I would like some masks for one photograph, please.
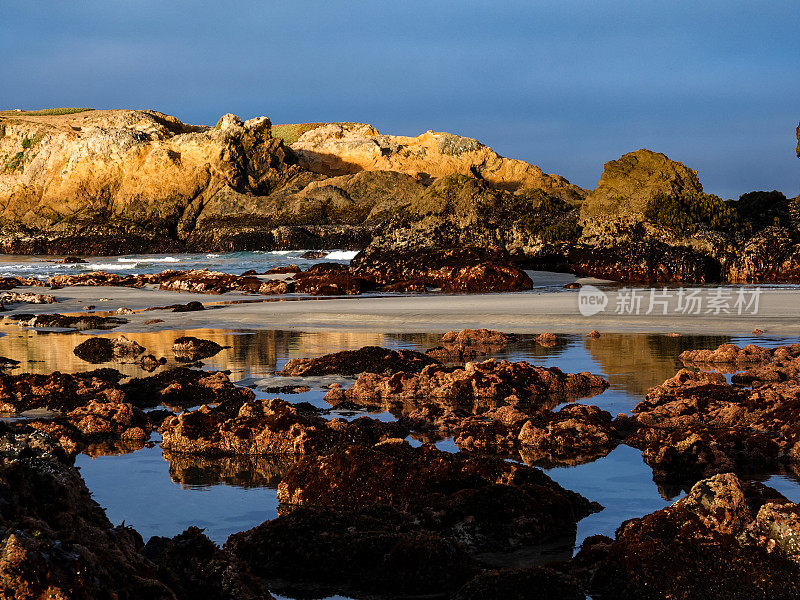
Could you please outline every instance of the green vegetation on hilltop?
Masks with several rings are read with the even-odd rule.
[[[294,143],[305,133],[329,123],[317,122],[315,123],[287,124],[272,125],[272,136],[283,140],[286,145],[290,145]],[[334,124],[343,125],[353,125],[356,123],[346,122],[338,122]]]
[[[74,107],[61,107],[59,108],[54,108],[28,111],[24,110],[10,110],[0,111],[0,115],[5,116],[54,116],[65,115],[89,111],[95,109],[83,107],[82,108]]]

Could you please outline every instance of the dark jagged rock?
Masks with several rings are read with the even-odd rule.
[[[125,383],[122,387],[129,402],[140,408],[149,408],[162,405],[185,408],[206,404],[239,403],[251,401],[255,396],[251,389],[235,386],[224,372],[216,372],[200,371],[187,368],[175,368],[144,378],[134,378]]]
[[[654,475],[659,481],[692,482],[702,477],[733,469],[773,466],[780,462],[796,460],[800,453],[800,428],[796,425],[800,414],[800,385],[797,380],[788,379],[779,383],[764,383],[749,389],[729,384],[722,374],[714,372],[692,372],[684,369],[660,386],[656,386],[633,410],[635,420],[641,427],[626,443],[643,449],[643,457],[654,469]],[[726,351],[727,355],[736,358],[740,353]],[[752,384],[756,378],[748,378]]]
[[[478,571],[477,564],[458,543],[449,538],[420,530],[409,515],[389,506],[377,506],[358,510],[345,509],[340,511],[302,507],[247,531],[231,535],[224,548],[251,566],[263,578],[287,581],[297,586],[312,584],[319,586],[348,586],[356,589],[395,594],[427,594],[452,592]]]
[[[440,340],[441,346],[430,349],[425,353],[439,360],[447,362],[463,362],[479,356],[491,355],[505,349],[507,345],[517,340],[517,336],[487,329],[465,329],[460,331],[451,331],[444,334]]]
[[[192,362],[213,356],[219,353],[224,347],[212,341],[189,336],[184,336],[176,339],[173,344],[172,349],[175,356],[176,360],[183,362]]]
[[[321,269],[316,269],[312,266],[308,270],[295,274],[292,278],[294,292],[298,293],[327,296],[332,295],[358,295],[364,292],[376,289],[376,284],[371,278],[353,275],[347,268],[337,263],[332,263],[335,268]]]
[[[38,408],[64,412],[70,411],[94,401],[103,403],[110,402],[124,402],[127,398],[118,383],[122,376],[119,372],[109,369],[99,370],[71,375],[57,372],[47,375],[23,373],[18,375],[0,374],[0,412],[9,413],[16,413]]]
[[[134,341],[130,340],[123,335],[117,338],[93,337],[86,340],[73,349],[74,354],[83,360],[96,364],[107,362],[114,359],[129,358],[134,358],[144,352],[146,349]]]
[[[685,499],[652,514],[623,523],[617,531],[616,537],[596,566],[588,593],[608,600],[671,598],[678,600],[694,600],[721,597],[743,600],[757,598],[796,598],[800,579],[800,571],[792,560],[778,552],[770,551],[770,544],[753,543],[747,532],[765,501],[765,496],[773,496],[759,484],[743,485],[732,475],[728,474],[701,481],[695,485]]]
[[[272,598],[257,579],[248,573],[246,567],[226,551],[220,548],[205,536],[199,528],[192,526],[173,538],[154,537],[147,541],[142,554],[157,565],[160,578],[169,583],[170,587],[182,598],[202,598],[212,600],[232,599],[253,600],[267,600]]]
[[[425,286],[441,288],[445,292],[506,292],[532,289],[533,283],[525,272],[511,264],[507,256],[501,252],[495,253],[473,248],[417,248],[410,250],[370,247],[357,255],[350,263],[351,271],[357,276],[367,277],[383,285],[405,282],[419,283]]]
[[[399,439],[371,447],[351,446],[328,454],[303,457],[287,472],[278,489],[278,499],[288,508],[299,505],[335,507],[362,508],[377,504],[388,504],[413,515],[422,528],[452,537],[472,550],[497,551],[574,535],[576,520],[602,508],[577,494],[563,489],[538,469],[497,459],[474,460],[464,455],[446,453],[429,446],[414,448]]]
[[[453,600],[529,600],[533,599],[585,600],[586,596],[578,582],[571,577],[547,567],[536,567],[524,569],[507,569],[484,572],[478,575],[464,586],[453,596]]]
[[[32,315],[28,318],[21,318],[16,322],[21,326],[25,327],[44,328],[59,328],[81,330],[106,329],[111,329],[121,324],[125,324],[129,320],[119,317],[106,317],[94,315],[78,315],[74,316],[56,314],[48,314]]]
[[[223,455],[303,455],[313,452],[325,452],[337,445],[355,443],[371,445],[383,439],[408,434],[398,424],[374,421],[365,417],[350,422],[340,419],[329,421],[314,414],[307,414],[281,399],[238,403],[224,403],[216,407],[205,406],[165,419],[159,430],[163,436],[162,447],[167,451],[194,454]]]
[[[433,364],[439,364],[437,360],[421,353],[406,349],[396,350],[386,349],[375,346],[365,346],[358,350],[344,351],[313,358],[295,359],[288,361],[282,370],[276,373],[282,376],[315,376],[335,374],[349,376],[354,376],[365,372],[383,374],[390,374],[402,371],[413,372],[419,371],[425,366]]]
[[[205,310],[203,304],[197,301],[192,301],[185,304],[178,304],[170,306],[173,312],[193,312],[198,311]]]
[[[471,405],[477,403],[500,405],[504,399],[514,396],[521,404],[543,405],[555,398],[566,399],[572,397],[586,396],[601,392],[608,387],[608,383],[601,377],[587,373],[565,374],[560,369],[536,367],[525,362],[498,361],[491,359],[480,363],[468,363],[462,367],[430,365],[416,373],[402,372],[387,376],[369,373],[361,375],[353,386],[343,393],[329,394],[328,399],[346,400],[360,404],[370,404],[429,398],[452,405]]]

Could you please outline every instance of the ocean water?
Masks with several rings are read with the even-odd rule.
[[[49,277],[60,274],[74,274],[93,271],[107,271],[122,275],[158,273],[167,269],[185,270],[190,269],[206,269],[235,274],[240,274],[251,269],[261,272],[276,267],[294,264],[304,268],[319,262],[335,262],[347,264],[358,252],[346,250],[334,250],[324,251],[326,256],[319,258],[303,258],[304,250],[292,251],[260,251],[213,253],[175,254],[152,254],[112,256],[83,257],[86,263],[59,264],[54,257],[4,255],[0,256],[0,276],[20,275],[25,276]]]

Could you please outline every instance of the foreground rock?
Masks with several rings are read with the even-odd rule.
[[[527,463],[545,466],[579,464],[595,460],[609,453],[625,438],[628,432],[629,420],[622,416],[614,420],[608,412],[593,406],[570,404],[555,412],[544,410],[531,415],[507,406],[456,421],[450,430],[456,445],[463,450],[502,455],[521,456]]]
[[[797,532],[790,519],[778,518],[787,528],[776,527],[774,534],[759,538],[757,532],[768,530],[772,514],[789,514],[788,507],[795,507],[773,490],[760,484],[744,484],[728,473],[699,482],[691,490],[686,498],[660,511],[623,523],[617,531],[615,541],[609,545],[601,541],[604,556],[595,567],[595,574],[589,586],[589,593],[605,599],[646,599],[667,597],[684,600],[726,597],[741,600],[759,598],[797,598],[800,583],[800,570],[795,562],[796,550],[787,550],[789,537]],[[582,553],[592,551],[585,546]]]
[[[288,514],[244,532],[233,534],[225,544],[225,549],[248,564],[259,575],[269,580],[290,582],[289,589],[311,588],[315,595],[327,595],[347,586],[355,591],[364,590],[389,594],[410,594],[451,593],[478,572],[476,561],[453,539],[420,530],[409,515],[390,506],[376,506],[361,510],[334,510],[322,508],[297,508]]]
[[[577,494],[563,489],[537,469],[496,459],[474,460],[465,456],[443,452],[429,446],[413,448],[406,442],[393,440],[372,447],[354,446],[328,454],[302,457],[288,472],[278,488],[278,497],[283,505],[361,508],[387,504],[414,515],[424,529],[447,534],[473,550],[502,550],[575,534],[575,521],[602,508]]]
[[[110,361],[114,359],[129,358],[134,358],[145,352],[145,348],[136,342],[128,339],[124,335],[117,338],[108,338],[94,337],[84,341],[73,349],[74,354],[83,360],[91,363],[98,364]]]
[[[134,529],[124,526],[113,526],[100,506],[93,500],[77,469],[68,465],[59,446],[46,434],[8,431],[6,425],[0,424],[0,493],[3,499],[3,509],[0,513],[0,595],[10,598],[101,598],[108,597],[169,600],[197,597],[202,591],[202,597],[217,600],[239,598],[268,600],[270,596],[254,579],[250,578],[237,561],[214,546],[196,530],[191,530],[166,545],[166,551],[153,562],[146,555],[142,538]]]
[[[119,383],[123,376],[118,371],[111,369],[101,369],[84,373],[66,374],[57,372],[47,375],[25,373],[17,375],[0,373],[0,412],[17,413],[34,409],[45,409],[65,413],[94,402],[105,404],[126,402],[138,408],[148,408],[164,405],[186,407],[204,403],[243,402],[252,400],[254,396],[252,390],[235,386],[223,372],[209,372],[178,368],[143,378],[134,378],[123,384]]]
[[[465,329],[460,331],[451,331],[444,334],[440,340],[441,346],[430,349],[426,352],[429,356],[445,362],[463,362],[477,357],[496,353],[506,348],[508,344],[517,341],[517,336],[487,329]]]
[[[348,443],[374,444],[383,439],[407,435],[407,431],[395,423],[382,423],[364,417],[348,423],[345,419],[326,420],[316,415],[301,411],[282,399],[242,402],[228,402],[212,407],[205,405],[193,411],[186,411],[165,420],[159,430],[162,435],[162,447],[169,452],[214,455],[288,455],[295,456],[328,451],[335,446]]]
[[[427,365],[438,364],[437,360],[415,351],[403,349],[399,350],[386,349],[375,346],[367,346],[358,350],[344,351],[313,358],[293,359],[288,361],[282,370],[276,373],[282,376],[316,376],[337,374],[347,376],[354,376],[365,372],[382,374],[387,375],[403,371],[415,372],[420,370]]]
[[[642,449],[645,461],[653,467],[655,480],[662,482],[689,482],[718,473],[747,468],[770,468],[784,462],[797,460],[800,455],[800,431],[797,426],[800,407],[798,400],[800,385],[796,379],[785,379],[776,383],[763,383],[757,378],[764,374],[759,366],[756,375],[745,378],[755,386],[751,389],[728,383],[722,373],[681,370],[677,375],[652,389],[644,400],[634,408],[634,418],[639,428],[626,442]],[[785,350],[777,349],[776,353],[783,355]]]
[[[608,383],[601,377],[587,373],[565,374],[560,369],[536,367],[528,363],[489,359],[479,363],[468,363],[462,367],[430,365],[416,373],[402,372],[387,376],[370,373],[362,374],[353,386],[344,392],[337,391],[327,394],[326,399],[335,403],[345,400],[358,404],[373,405],[377,403],[401,403],[406,400],[431,398],[452,406],[501,406],[507,398],[514,397],[516,402],[523,406],[542,407],[557,399],[592,395],[608,388]]]

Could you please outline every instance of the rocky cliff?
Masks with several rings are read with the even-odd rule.
[[[520,160],[504,158],[476,140],[447,133],[430,131],[415,137],[383,135],[370,125],[353,123],[328,123],[304,132],[291,146],[302,166],[312,171],[330,176],[364,170],[373,171],[377,170],[394,171],[411,175],[424,182],[455,174],[467,175],[481,179],[496,188],[512,191],[540,189],[565,199],[582,199],[587,192],[559,175],[547,175],[538,167]]]
[[[558,176],[546,175],[534,165],[501,157],[477,141],[448,134],[426,134],[417,138],[381,137],[370,125],[344,127],[333,123],[310,128],[290,149],[279,137],[273,137],[270,120],[264,117],[244,121],[227,114],[213,127],[187,125],[173,117],[149,110],[91,110],[59,115],[43,115],[20,112],[0,112],[0,252],[98,254],[187,250],[219,250],[334,247],[361,248],[368,244],[383,223],[407,209],[438,178],[465,172],[501,189],[527,190],[540,187],[570,198],[581,199],[586,192]]]

